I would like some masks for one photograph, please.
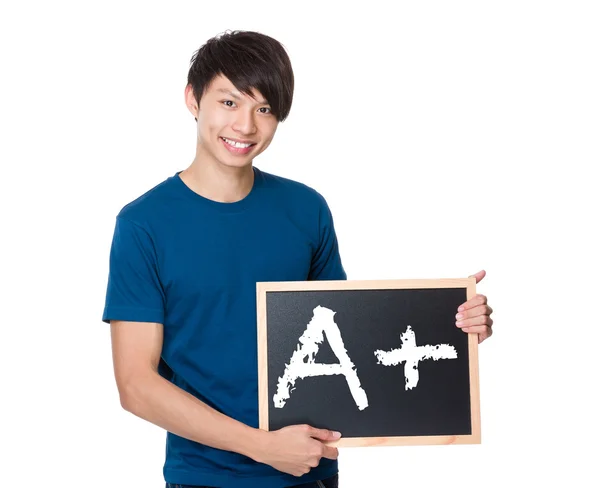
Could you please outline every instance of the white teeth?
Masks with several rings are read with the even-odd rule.
[[[224,138],[222,139],[230,145],[237,148],[246,148],[251,146],[251,144],[245,144],[237,142]]]

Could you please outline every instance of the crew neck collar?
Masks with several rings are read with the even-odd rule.
[[[172,177],[182,192],[189,198],[207,207],[223,213],[238,213],[248,208],[256,198],[257,191],[262,186],[263,178],[261,171],[257,168],[252,166],[254,177],[253,185],[249,193],[242,199],[235,202],[220,202],[206,198],[193,190],[181,179],[180,174],[183,170],[177,171]]]

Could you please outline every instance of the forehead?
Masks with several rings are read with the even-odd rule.
[[[245,99],[252,101],[257,101],[260,103],[269,104],[259,91],[252,87],[252,92],[254,96],[254,99],[239,91],[228,78],[221,74],[215,77],[207,88],[206,93],[211,93],[217,96],[225,96],[229,95],[238,100]]]

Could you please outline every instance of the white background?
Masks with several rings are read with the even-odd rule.
[[[484,268],[488,274],[478,287],[494,309],[495,335],[480,346],[482,445],[346,448],[340,452],[341,487],[453,486],[591,486],[597,482],[598,394],[598,168],[600,161],[600,12],[596,2],[565,1],[339,2],[212,2],[4,2],[0,10],[1,86],[2,309],[1,366],[2,381],[1,486],[121,487],[162,488],[165,432],[121,409],[112,371],[109,326],[101,322],[114,218],[122,206],[193,161],[196,123],[185,107],[183,95],[190,57],[208,38],[228,29],[258,30],[284,43],[297,76],[291,117],[280,126],[271,147],[255,161],[256,167],[312,185],[327,198],[334,215],[343,261],[350,279],[433,278],[465,277]]]

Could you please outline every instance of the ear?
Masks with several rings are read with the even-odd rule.
[[[198,104],[194,96],[192,85],[188,84],[185,89],[185,102],[186,106],[190,112],[197,120],[198,114]]]

